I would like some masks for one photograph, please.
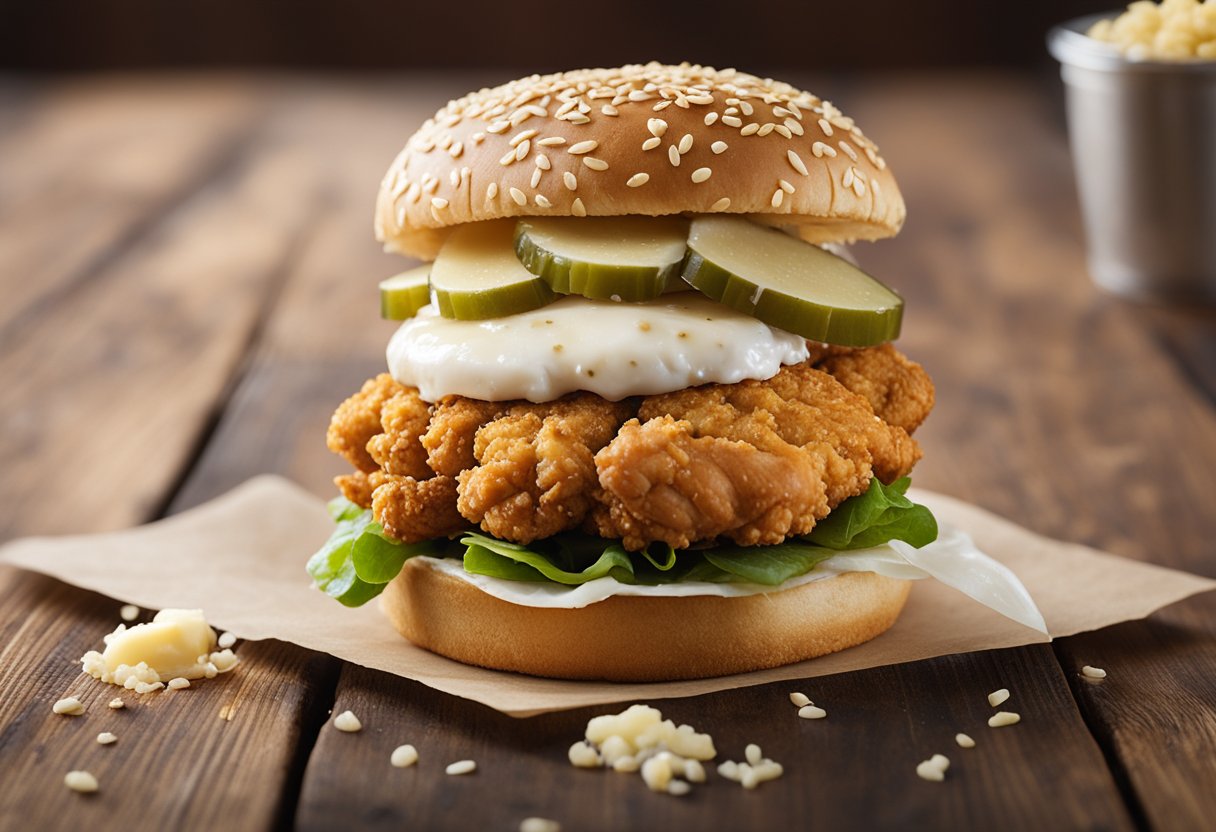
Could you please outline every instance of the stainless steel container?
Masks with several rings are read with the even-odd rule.
[[[1069,134],[1087,238],[1089,269],[1097,283],[1117,293],[1145,299],[1216,303],[1216,61],[1165,62],[1128,60],[1113,48],[1083,35],[1095,21],[1118,13],[1076,19],[1053,29],[1047,38],[1050,51],[1060,62],[1066,93]]]

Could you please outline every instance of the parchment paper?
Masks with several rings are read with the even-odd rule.
[[[627,684],[556,681],[465,666],[411,646],[394,631],[374,603],[350,610],[313,589],[303,564],[331,532],[331,523],[323,501],[280,477],[258,477],[204,506],[143,527],[108,534],[16,540],[0,548],[0,560],[147,608],[203,608],[212,624],[246,639],[278,638],[361,665],[391,672],[518,717],[582,706],[687,696],[781,680],[812,677],[957,653],[1023,645],[1048,640],[932,580],[916,582],[904,613],[890,632],[862,646],[800,664],[730,677],[669,683]],[[1216,581],[1044,538],[964,502],[919,490],[914,499],[930,506],[938,518],[970,533],[983,551],[1006,564],[1021,578],[1041,609],[1053,638],[1145,617],[1160,608],[1216,586]],[[83,633],[79,652],[100,647],[101,632],[93,638]]]

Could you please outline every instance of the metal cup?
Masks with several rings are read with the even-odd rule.
[[[1150,61],[1128,59],[1109,45],[1090,39],[1084,34],[1095,21],[1118,13],[1079,18],[1050,30],[1047,47],[1062,66],[1070,140],[1088,245],[1089,270],[1098,284],[1114,292],[1142,299],[1216,303],[1216,60]]]

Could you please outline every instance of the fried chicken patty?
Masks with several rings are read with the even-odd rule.
[[[477,528],[499,538],[524,544],[565,531],[579,530],[622,541],[630,551],[661,541],[678,548],[722,538],[741,545],[776,544],[793,535],[806,534],[841,501],[864,492],[874,476],[887,483],[907,474],[922,454],[911,434],[933,408],[934,388],[925,370],[888,345],[862,349],[820,347],[802,364],[785,366],[770,380],[704,385],[671,393],[612,402],[591,393],[575,393],[548,403],[488,402],[451,395],[431,405],[384,373],[369,381],[334,412],[327,445],[357,469],[334,480],[348,500],[370,509],[388,534],[409,543]]]

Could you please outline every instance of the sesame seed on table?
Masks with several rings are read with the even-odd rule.
[[[1142,621],[1056,642],[660,702],[665,716],[713,734],[719,753],[705,782],[680,798],[652,793],[635,777],[572,768],[566,753],[601,707],[517,720],[404,680],[277,642],[242,642],[236,671],[177,692],[137,695],[82,678],[76,660],[119,621],[121,602],[8,568],[0,569],[0,829],[176,827],[267,830],[516,828],[527,817],[554,818],[563,829],[698,828],[1204,828],[1216,811],[1216,596],[1199,596]],[[407,264],[378,250],[368,229],[369,191],[414,128],[483,78],[425,76],[380,81],[182,77],[168,81],[0,78],[0,321],[2,537],[118,529],[196,506],[258,473],[278,472],[327,497],[340,466],[323,445],[331,408],[381,366],[391,324],[377,320],[375,282]],[[1210,575],[1216,463],[1216,378],[1211,317],[1133,306],[1095,291],[1086,275],[1068,153],[1054,87],[1027,76],[994,75],[789,79],[841,103],[882,145],[881,153],[835,108],[735,95],[725,102],[692,87],[620,90],[545,104],[568,122],[560,136],[539,131],[539,100],[520,101],[487,121],[435,126],[432,152],[463,162],[492,147],[498,182],[475,167],[396,180],[393,199],[436,220],[477,200],[594,215],[600,178],[631,184],[637,198],[666,181],[694,182],[712,212],[738,207],[722,165],[768,141],[782,166],[763,187],[775,209],[801,195],[805,172],[836,158],[839,189],[864,199],[888,160],[913,214],[897,239],[855,247],[862,266],[904,294],[909,310],[900,348],[931,370],[940,403],[918,436],[927,451],[915,483],[968,500],[1051,536]],[[715,764],[742,758],[752,742],[785,771],[753,792],[724,781]],[[620,150],[579,136],[580,127],[608,118],[639,125]],[[89,772],[99,791],[74,793],[64,786],[68,772]],[[916,767],[948,754],[941,782],[925,782]],[[363,730],[338,731],[333,718],[350,710]],[[1013,723],[986,700],[1003,688]],[[444,774],[458,760],[476,764],[465,776]],[[691,138],[692,123],[723,138]]]

